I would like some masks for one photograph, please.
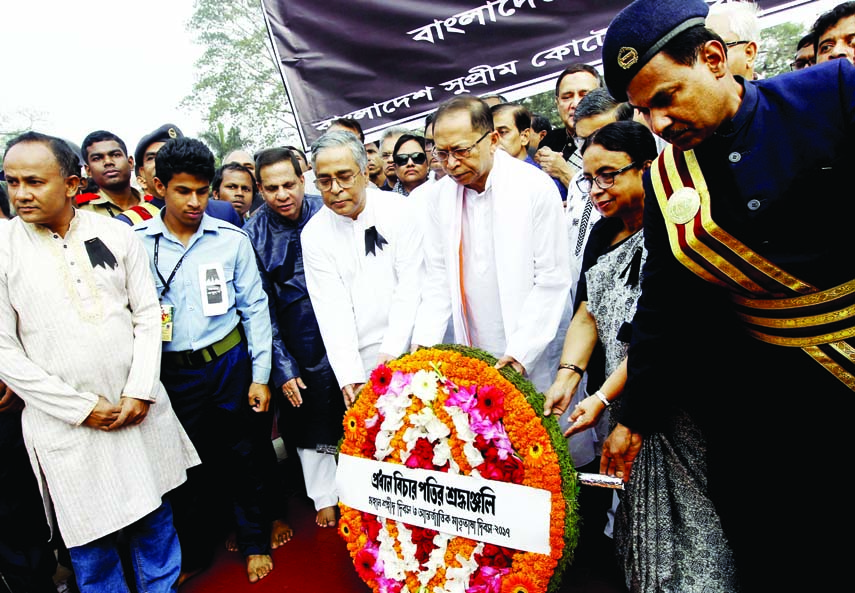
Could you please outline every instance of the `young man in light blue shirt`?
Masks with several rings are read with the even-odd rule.
[[[238,545],[246,560],[249,580],[256,583],[274,568],[269,553],[269,521],[262,508],[264,466],[273,449],[257,414],[268,410],[272,334],[266,294],[263,289],[252,246],[246,234],[235,226],[204,214],[215,164],[210,150],[196,139],[178,138],[169,141],[156,153],[156,191],[166,199],[160,215],[134,228],[148,252],[162,309],[163,356],[161,377],[178,415],[204,462],[175,498],[175,520],[183,548],[185,577],[205,567],[218,539],[217,521],[223,514],[217,503],[233,503]],[[230,495],[230,500],[217,500],[219,494]]]

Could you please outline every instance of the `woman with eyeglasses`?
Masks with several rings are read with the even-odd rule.
[[[589,138],[583,150],[583,174],[577,182],[603,217],[591,230],[576,299],[577,309],[567,333],[559,371],[547,394],[546,409],[560,414],[573,402],[567,436],[590,428],[596,431],[595,441],[602,444],[613,421],[608,416],[620,406],[620,396],[626,381],[626,360],[632,328],[631,324],[641,291],[642,269],[646,257],[642,225],[645,194],[641,177],[657,155],[655,140],[647,128],[634,121],[619,121],[603,127]],[[685,413],[677,411],[672,417],[663,420],[663,431],[645,438],[616,514],[615,541],[629,591],[734,591],[735,577],[731,555],[712,504],[706,496],[704,439]],[[589,387],[600,386],[592,395],[574,393],[586,369]]]
[[[396,142],[393,151],[393,158],[398,180],[392,190],[407,196],[415,189],[427,181],[429,170],[424,137],[404,133]]]

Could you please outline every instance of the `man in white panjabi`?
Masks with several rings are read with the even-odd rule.
[[[497,367],[509,365],[528,376],[540,391],[549,386],[558,362],[556,349],[551,357],[544,352],[555,339],[570,286],[569,249],[561,199],[553,182],[546,174],[498,149],[498,139],[489,107],[476,97],[457,97],[441,105],[434,120],[435,155],[449,175],[435,184],[425,208],[425,261],[427,273],[413,337],[413,345],[429,346],[441,341],[451,316],[456,342],[481,348],[500,358]]]
[[[306,226],[301,236],[307,286],[331,365],[348,407],[374,367],[407,351],[419,302],[423,267],[421,226],[417,224],[416,215],[421,211],[393,192],[385,192],[367,187],[367,156],[363,146],[352,134],[338,131],[325,134],[312,147],[313,168],[325,205]]]
[[[186,480],[186,469],[198,463],[198,457],[172,410],[169,399],[159,381],[161,338],[160,310],[144,249],[128,226],[95,214],[73,210],[72,203],[78,184],[76,155],[59,139],[31,132],[12,140],[3,159],[10,196],[19,216],[0,235],[0,376],[25,402],[22,424],[30,460],[42,489],[49,518],[52,505],[61,534],[68,545],[78,586],[82,592],[129,591],[115,545],[119,529],[128,535],[137,588],[155,592],[174,591],[180,568],[180,551],[169,505],[162,496]]]

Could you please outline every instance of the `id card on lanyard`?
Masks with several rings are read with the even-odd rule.
[[[154,266],[157,274],[160,280],[163,284],[163,288],[160,293],[159,297],[161,301],[161,325],[162,341],[171,342],[173,337],[174,307],[170,304],[166,304],[162,302],[178,270],[181,266],[186,255],[186,251],[178,261],[170,274],[168,280],[164,278],[159,269],[159,246],[160,236],[155,237],[154,252]]]

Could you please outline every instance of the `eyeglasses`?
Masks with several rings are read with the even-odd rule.
[[[426,153],[422,152],[418,152],[414,153],[397,153],[393,158],[395,165],[400,166],[405,166],[410,159],[416,165],[420,165],[425,163],[427,159]]]
[[[585,194],[590,194],[594,182],[600,189],[607,189],[611,187],[615,184],[615,180],[618,175],[629,170],[635,166],[637,162],[632,162],[626,166],[615,171],[602,173],[594,178],[584,175],[577,179],[576,183],[578,188]]]
[[[473,149],[485,138],[492,133],[492,130],[486,132],[474,143],[468,147],[449,150],[436,150],[436,147],[432,152],[434,158],[441,162],[446,162],[451,154],[455,157],[455,159],[460,160],[468,157]]]
[[[800,59],[796,60],[790,64],[791,71],[797,71],[809,67],[813,65],[812,61],[808,59]]]
[[[329,177],[319,177],[315,179],[315,184],[318,189],[322,191],[331,191],[334,180],[338,184],[341,189],[349,189],[356,183],[357,177],[354,172],[347,172]]]
[[[737,40],[739,41],[726,42],[725,44],[728,49],[740,45],[744,45],[750,43],[750,41],[744,40]]]

